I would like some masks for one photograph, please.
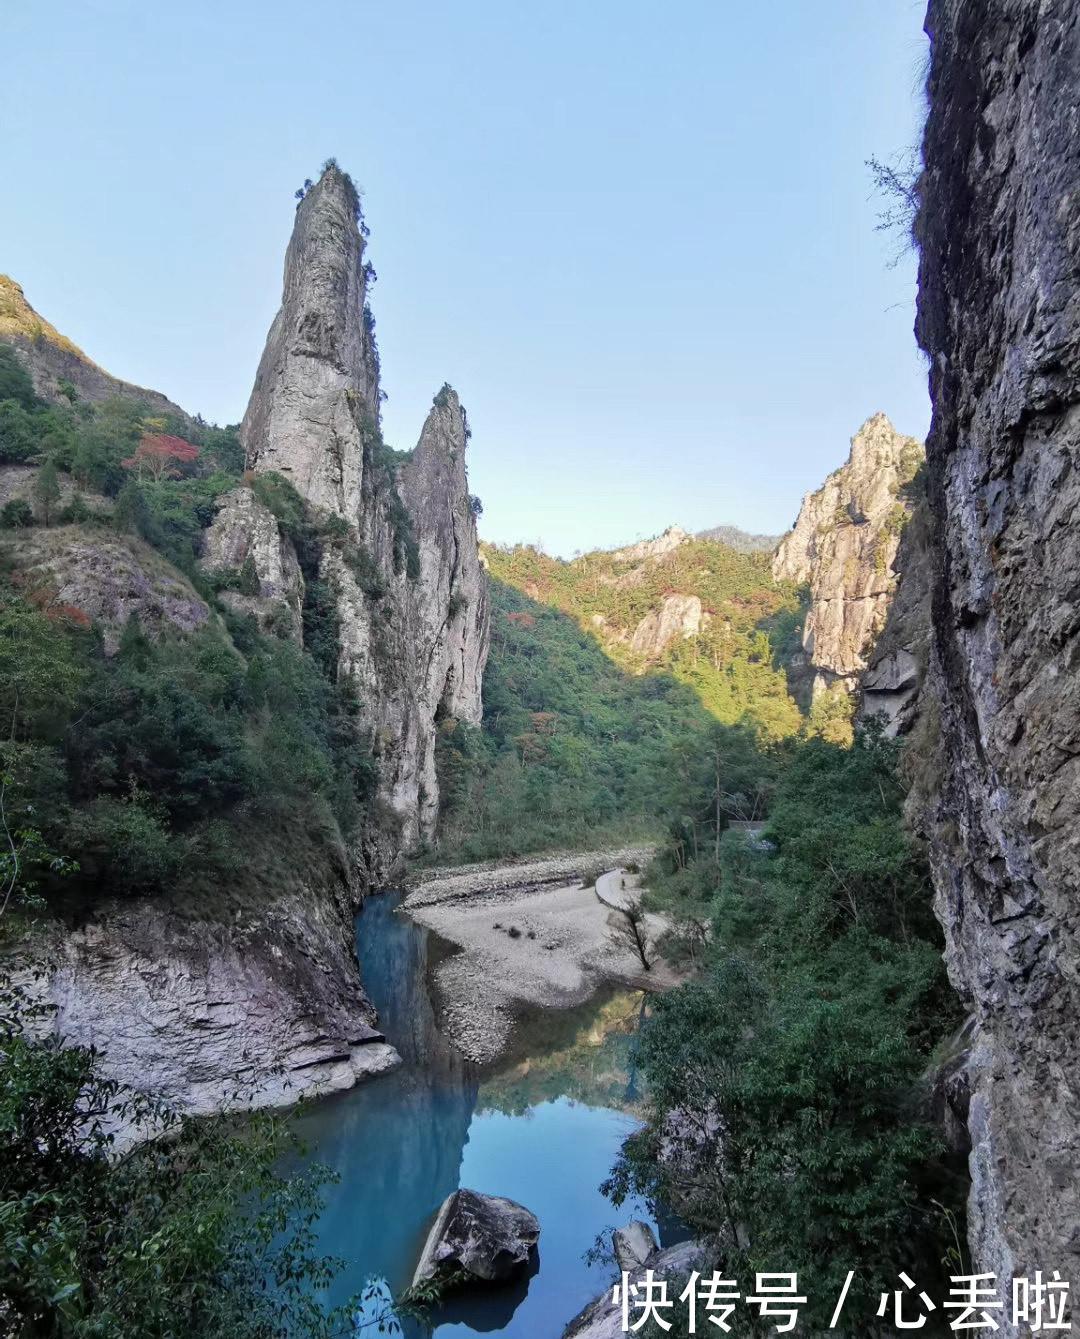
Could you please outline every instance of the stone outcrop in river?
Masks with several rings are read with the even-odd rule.
[[[336,542],[323,544],[316,575],[332,589],[340,625],[338,676],[353,683],[361,706],[361,728],[369,733],[378,757],[385,824],[379,852],[383,860],[433,834],[439,804],[433,752],[437,714],[480,722],[482,674],[488,651],[487,584],[478,553],[473,502],[468,492],[465,458],[469,432],[464,408],[448,385],[437,394],[415,450],[403,462],[383,444],[379,427],[379,367],[367,294],[370,282],[358,196],[350,178],[332,163],[301,201],[286,258],[282,305],[270,330],[241,432],[249,469],[255,474],[273,472],[287,479],[324,523],[337,524]],[[210,555],[222,546],[224,529],[234,539],[247,523],[262,589],[279,591],[282,616],[294,624],[296,605],[292,582],[277,575],[282,564],[274,543],[258,543],[260,516],[244,521],[234,500],[227,497],[207,543]]]
[[[809,586],[810,601],[803,632],[805,664],[793,680],[804,679],[802,696],[815,696],[835,684],[851,691],[866,665],[866,655],[882,628],[896,582],[893,566],[901,533],[912,509],[908,490],[924,457],[921,443],[898,432],[882,412],[868,418],[852,439],[848,461],[831,475],[819,489],[806,496],[793,529],[781,540],[773,560],[773,578]]]
[[[504,1282],[525,1271],[534,1261],[540,1234],[540,1223],[528,1209],[512,1200],[463,1188],[455,1191],[442,1204],[429,1232],[413,1277],[413,1287],[429,1280],[487,1284]]]
[[[1055,1268],[1075,1277],[1080,1259],[1080,1010],[1078,916],[1080,905],[1080,474],[1080,139],[1077,135],[1080,6],[1070,0],[931,0],[927,19],[931,56],[917,235],[921,251],[917,335],[929,359],[933,420],[927,445],[929,502],[934,516],[932,690],[940,715],[940,791],[926,819],[950,976],[978,1019],[969,1125],[973,1143],[970,1230],[973,1266],[1006,1277]]]

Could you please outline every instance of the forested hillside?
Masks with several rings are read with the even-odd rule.
[[[528,546],[484,548],[492,589],[491,651],[485,678],[483,727],[479,732],[444,719],[439,744],[440,775],[443,780],[442,854],[474,858],[658,833],[681,787],[712,754],[717,725],[745,725],[765,746],[813,732],[850,737],[849,718],[802,712],[787,689],[787,667],[800,653],[804,600],[798,587],[773,580],[767,551],[739,552],[727,545],[670,530],[658,539],[613,552],[593,552],[567,562]]]
[[[767,552],[739,552],[725,544],[668,533],[679,539],[669,549],[662,539],[612,552],[593,552],[565,563],[529,546],[486,549],[491,576],[570,616],[594,637],[614,663],[631,674],[665,671],[692,688],[708,714],[728,725],[749,716],[769,738],[780,739],[800,730],[801,715],[787,691],[785,668],[798,649],[804,611],[795,585],[773,581]]]
[[[326,616],[315,581],[306,606],[304,646],[260,631],[253,619],[236,613],[221,597],[258,581],[249,569],[206,574],[197,563],[202,534],[214,517],[217,498],[240,483],[241,459],[234,431],[156,418],[135,399],[48,405],[40,400],[10,347],[0,345],[0,534],[4,736],[5,807],[21,828],[21,880],[77,904],[103,894],[150,893],[222,879],[235,894],[251,832],[273,811],[298,842],[335,850],[354,830],[370,795],[372,764],[348,724],[350,706],[323,651]],[[287,484],[263,479],[252,485],[299,529],[309,523]]]

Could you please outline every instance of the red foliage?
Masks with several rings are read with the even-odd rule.
[[[530,714],[534,732],[538,734],[555,735],[557,713],[546,711],[537,711]]]
[[[166,434],[144,434],[132,456],[120,462],[125,469],[138,471],[140,477],[146,474],[157,481],[167,477],[179,477],[183,471],[180,467],[188,465],[195,461],[201,452],[199,447],[180,438]]]
[[[82,628],[89,628],[92,623],[91,618],[82,610],[76,606],[68,604],[50,606],[44,611],[47,617],[54,621],[62,621],[70,623]]]
[[[27,593],[27,601],[40,611],[45,612],[56,602],[57,592],[55,588],[47,586],[33,587]]]

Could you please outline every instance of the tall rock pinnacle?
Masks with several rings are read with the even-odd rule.
[[[367,298],[370,272],[365,260],[359,196],[349,176],[331,162],[297,206],[295,227],[286,255],[282,305],[271,327],[240,433],[249,467],[257,472],[277,471],[287,477],[310,503],[351,519],[359,500],[363,467],[363,435],[378,424],[380,403],[378,362]]]
[[[435,396],[416,449],[404,461],[382,443],[379,425],[379,368],[367,298],[369,279],[357,193],[349,177],[332,162],[300,202],[286,260],[282,306],[272,325],[241,430],[249,468],[258,474],[274,471],[288,479],[312,508],[318,534],[317,560],[307,551],[304,580],[315,579],[334,601],[338,644],[337,677],[357,701],[357,724],[376,758],[379,775],[378,831],[366,845],[382,866],[399,850],[434,836],[439,802],[434,750],[436,716],[447,715],[478,725],[481,715],[481,682],[488,649],[487,582],[479,560],[474,509],[466,473],[467,421],[457,394],[447,385]],[[305,582],[286,579],[295,565],[267,531],[277,524],[261,504],[231,496],[222,500],[217,521],[207,541],[207,562],[221,566],[227,555],[252,554],[261,583],[260,600],[246,602],[265,625],[298,631],[303,621],[295,593]],[[347,522],[345,527],[325,525],[326,512]]]

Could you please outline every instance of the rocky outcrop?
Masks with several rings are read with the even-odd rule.
[[[924,457],[920,443],[898,432],[883,413],[869,418],[852,439],[848,461],[830,476],[821,488],[805,497],[794,528],[778,545],[772,568],[774,579],[809,586],[810,606],[805,620],[803,639],[811,697],[837,683],[851,690],[865,667],[867,654],[884,623],[896,582],[893,567],[901,532],[913,506],[907,491]]]
[[[506,1198],[459,1188],[444,1201],[429,1232],[413,1277],[412,1286],[431,1280],[452,1282],[456,1285],[505,1282],[527,1270],[535,1258],[540,1232],[539,1221],[528,1209]]]
[[[250,468],[260,472],[275,471],[287,478],[309,502],[336,515],[354,517],[360,507],[363,488],[364,442],[379,420],[378,363],[367,296],[371,270],[365,262],[359,199],[352,181],[332,164],[300,202],[285,262],[282,304],[270,330],[240,432]]]
[[[255,474],[273,472],[289,480],[335,539],[323,544],[317,575],[333,590],[340,624],[339,678],[352,684],[361,707],[360,726],[370,737],[379,760],[385,857],[433,836],[439,803],[434,754],[434,720],[443,713],[478,725],[481,713],[480,685],[488,647],[487,584],[478,555],[474,511],[466,476],[467,417],[454,390],[445,386],[436,397],[414,452],[403,461],[381,443],[379,371],[367,294],[372,272],[366,263],[358,197],[349,177],[332,163],[301,201],[286,260],[282,306],[271,328],[241,432],[249,467]]]
[[[782,537],[778,535],[765,535],[749,533],[737,527],[729,525],[721,525],[697,532],[696,538],[721,544],[740,553],[771,552],[776,548]]]
[[[166,633],[191,633],[209,624],[215,616],[185,577],[141,539],[105,530],[72,525],[48,529],[38,528],[6,533],[0,540],[0,551],[12,565],[14,582],[44,609],[60,609],[76,621],[100,627],[106,654],[115,654],[128,619],[137,616],[141,630],[153,640]]]
[[[10,463],[0,466],[0,507],[13,500],[23,500],[29,504],[39,525],[45,521],[40,500],[35,495],[35,485],[39,471],[38,465]],[[58,470],[57,478],[60,494],[58,501],[53,505],[51,519],[55,520],[60,513],[75,504],[85,507],[86,512],[102,515],[110,515],[114,506],[113,500],[87,489],[78,486],[70,475]]]
[[[675,641],[696,636],[702,628],[704,619],[702,603],[698,596],[673,593],[663,597],[660,607],[649,611],[637,626],[631,638],[630,646],[633,651],[649,659],[658,658]]]
[[[689,542],[692,536],[678,526],[669,526],[661,535],[651,540],[639,542],[633,545],[612,551],[610,558],[616,562],[640,562],[664,557],[683,544]]]
[[[970,1226],[973,1266],[1006,1277],[1057,1267],[1067,1279],[1080,1265],[1080,1120],[1080,674],[1080,474],[1080,141],[1076,133],[1080,11],[1073,0],[931,0],[927,19],[931,56],[917,235],[921,250],[917,334],[929,360],[933,419],[927,445],[929,502],[934,516],[932,689],[939,714],[941,786],[926,820],[950,977],[977,1015],[979,1040],[968,1122],[972,1140]]]
[[[401,1063],[398,1054],[375,1027],[375,1013],[360,986],[351,947],[322,890],[308,886],[265,907],[237,908],[232,918],[199,917],[164,900],[101,905],[89,922],[66,934],[54,933],[35,954],[38,971],[30,995],[51,1007],[48,1026],[70,1044],[98,1047],[101,1076],[137,1087],[178,1112],[203,1115],[238,1107],[279,1106],[349,1087],[359,1079],[383,1073]]]
[[[274,514],[257,499],[252,489],[243,486],[221,497],[215,517],[204,537],[200,567],[214,578],[230,578],[236,585],[220,590],[221,601],[240,614],[253,614],[262,629],[302,642],[302,610],[305,585],[294,547],[282,533]],[[249,572],[253,589],[243,588]]]
[[[893,566],[896,585],[882,631],[867,655],[867,666],[858,682],[858,719],[879,718],[890,736],[909,733],[917,719],[921,689],[927,674],[932,633],[930,603],[932,554],[931,539],[931,516],[924,496],[916,504],[901,536]]]
[[[651,1277],[668,1281],[668,1295],[674,1303],[680,1292],[679,1284],[695,1270],[702,1270],[707,1255],[701,1244],[694,1241],[686,1241],[652,1253],[638,1267],[627,1271],[627,1286],[638,1289],[631,1297],[630,1317],[632,1324],[643,1319],[642,1308],[633,1304],[634,1298],[645,1299],[646,1271],[651,1271]],[[628,1333],[622,1324],[621,1303],[615,1299],[614,1286],[610,1286],[580,1312],[565,1328],[562,1339],[618,1339]],[[674,1320],[674,1312],[667,1312],[669,1322]],[[676,1303],[674,1311],[684,1314]]]
[[[647,1260],[658,1248],[658,1243],[652,1229],[645,1223],[638,1220],[631,1220],[625,1227],[616,1229],[612,1235],[612,1246],[616,1261],[621,1271],[631,1272],[644,1265]]]
[[[235,869],[204,897],[191,887],[129,902],[103,901],[77,924],[54,925],[38,956],[44,969],[37,987],[55,1007],[52,1026],[69,1041],[96,1044],[104,1075],[141,1088],[182,1111],[208,1112],[241,1100],[265,1106],[340,1088],[397,1064],[397,1054],[381,1037],[358,974],[353,917],[362,893],[406,847],[433,833],[438,803],[434,758],[435,720],[443,714],[479,724],[481,681],[487,650],[487,584],[478,559],[474,509],[465,472],[468,421],[456,394],[447,386],[437,394],[416,450],[404,459],[381,443],[378,374],[356,193],[346,175],[331,165],[301,203],[287,259],[282,308],[274,322],[242,429],[250,475],[220,500],[201,553],[202,571],[236,612],[253,614],[266,632],[301,641],[306,597],[318,582],[320,630],[338,628],[338,677],[355,695],[357,730],[378,757],[381,791],[358,850],[344,851],[337,828],[295,830],[254,813],[236,832]],[[181,573],[141,540],[86,526],[68,526],[7,534],[21,582],[71,617],[101,626],[109,652],[134,614],[146,634],[190,633],[220,621]]]
[[[27,300],[21,286],[8,276],[0,274],[0,341],[11,343],[32,377],[35,391],[41,398],[54,403],[69,403],[69,386],[79,398],[94,403],[116,397],[142,402],[151,414],[188,420],[189,416],[163,394],[115,378],[95,363],[76,345],[36,312]]]

